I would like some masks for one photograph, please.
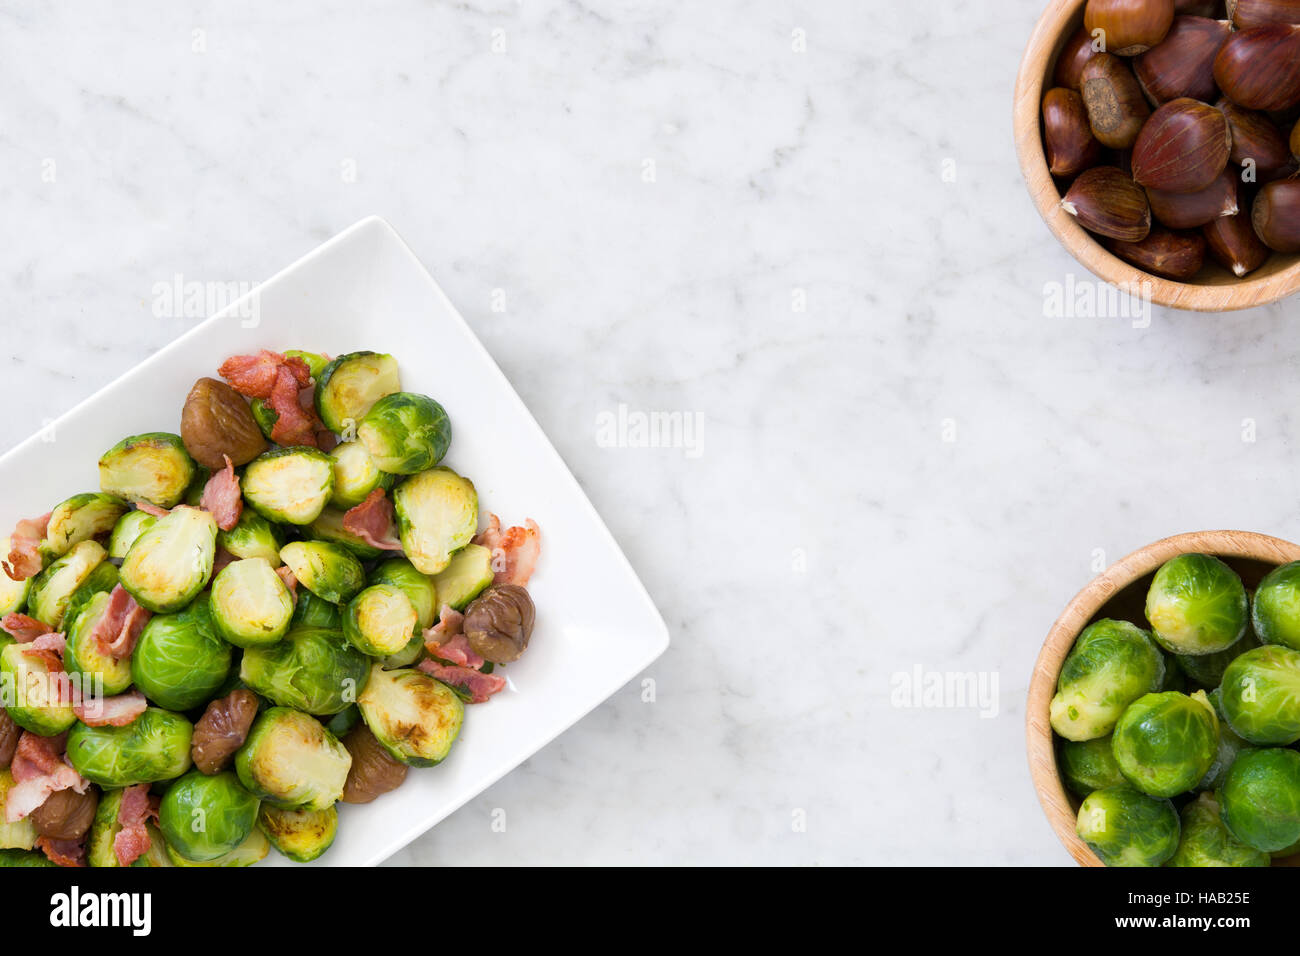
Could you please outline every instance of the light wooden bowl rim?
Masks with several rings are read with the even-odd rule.
[[[1052,0],[1037,24],[1025,50],[1016,83],[1013,113],[1016,147],[1023,176],[1036,207],[1046,224],[1071,255],[1100,279],[1122,288],[1139,289],[1142,283],[1150,283],[1151,301],[1164,306],[1187,310],[1213,312],[1235,310],[1271,304],[1300,290],[1300,256],[1283,256],[1275,253],[1271,260],[1251,275],[1238,280],[1223,270],[1224,284],[1184,283],[1165,279],[1137,269],[1110,253],[1059,206],[1061,197],[1047,164],[1041,138],[1040,112],[1045,80],[1061,45],[1075,28],[1086,0]]]
[[[1080,631],[1116,595],[1172,558],[1185,553],[1203,553],[1229,558],[1249,559],[1278,565],[1300,560],[1300,545],[1256,532],[1218,530],[1185,533],[1159,540],[1125,556],[1089,582],[1067,605],[1050,630],[1035,663],[1029,689],[1026,716],[1027,753],[1032,781],[1043,809],[1055,833],[1072,857],[1083,866],[1104,865],[1075,833],[1076,813],[1071,804],[1057,766],[1056,751],[1048,713],[1062,664]]]

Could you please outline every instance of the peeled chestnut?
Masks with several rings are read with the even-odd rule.
[[[1234,167],[1228,166],[1207,189],[1194,193],[1175,193],[1152,189],[1147,190],[1148,201],[1155,220],[1169,229],[1190,229],[1202,226],[1218,218],[1235,215],[1239,210],[1237,196],[1238,178]]]
[[[1240,31],[1272,23],[1300,24],[1300,0],[1227,0],[1227,9],[1233,25]]]
[[[1116,255],[1133,265],[1153,274],[1180,281],[1192,278],[1198,273],[1204,264],[1206,241],[1201,234],[1176,232],[1164,229],[1152,229],[1148,236],[1137,242],[1111,242],[1106,245]]]
[[[1191,193],[1208,188],[1225,168],[1229,160],[1231,143],[1227,119],[1221,111],[1190,98],[1179,98],[1161,106],[1144,125],[1135,141],[1132,162],[1133,178],[1143,186],[1170,192]]]
[[[1128,64],[1118,57],[1107,53],[1097,53],[1085,64],[1081,76],[1081,92],[1094,136],[1104,145],[1113,149],[1125,149],[1132,146],[1151,112],[1140,86]]]
[[[1175,14],[1174,0],[1087,0],[1083,23],[1090,34],[1099,29],[1103,31],[1107,52],[1127,56],[1142,53],[1160,43],[1169,31]]]
[[[1266,114],[1243,108],[1223,97],[1215,106],[1223,112],[1228,121],[1231,137],[1230,160],[1240,166],[1253,165],[1258,172],[1267,175],[1283,169],[1290,165],[1292,156],[1284,134]]]
[[[1190,16],[1178,16],[1163,42],[1134,59],[1134,70],[1139,83],[1149,99],[1158,104],[1182,97],[1211,101],[1217,89],[1212,68],[1217,53],[1230,34],[1229,22]]]
[[[1239,278],[1257,269],[1267,261],[1271,253],[1255,233],[1251,220],[1251,210],[1242,208],[1236,215],[1218,218],[1205,225],[1202,230],[1210,252],[1214,259]]]
[[[1281,23],[1272,23],[1233,33],[1218,52],[1214,66],[1214,76],[1219,87],[1228,98],[1238,105],[1249,109],[1271,111],[1287,110],[1300,103],[1300,26]]]
[[[1060,204],[1065,212],[1075,217],[1082,226],[1092,232],[1117,240],[1133,242],[1146,238],[1151,226],[1151,214],[1145,193],[1135,182],[1117,168],[1106,166],[1089,169],[1080,175],[1073,183]]]
[[[1058,56],[1053,75],[1053,85],[1078,91],[1080,87],[1081,74],[1083,67],[1096,51],[1093,46],[1093,37],[1081,26],[1066,42]]]
[[[1269,248],[1282,253],[1300,253],[1300,179],[1289,179],[1269,183],[1262,187],[1255,199],[1252,209],[1252,224],[1257,235]]]
[[[1053,175],[1069,178],[1096,164],[1102,147],[1092,133],[1082,98],[1076,91],[1062,87],[1050,89],[1044,97],[1042,105],[1043,128],[1048,164]]]

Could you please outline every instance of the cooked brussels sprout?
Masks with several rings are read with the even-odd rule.
[[[1269,855],[1236,840],[1222,822],[1219,804],[1211,793],[1202,793],[1183,808],[1181,815],[1181,833],[1177,851],[1166,865],[1174,867],[1248,867],[1269,866]]]
[[[182,503],[196,508],[201,506],[202,495],[205,488],[212,475],[212,471],[208,468],[201,465],[196,465],[195,474],[182,499]]]
[[[1248,599],[1243,585],[1236,573],[1218,558],[1202,554],[1184,554],[1169,560],[1157,571],[1147,595],[1146,616],[1152,627],[1155,640],[1169,652],[1182,655],[1201,655],[1223,650],[1237,642],[1245,632],[1248,618]]]
[[[360,713],[357,705],[353,704],[331,717],[325,724],[326,728],[333,734],[341,740],[360,720]]]
[[[180,436],[171,433],[156,432],[127,437],[107,452],[98,463],[101,491],[131,501],[145,501],[161,508],[171,509],[180,502],[195,473],[195,464],[186,450]]]
[[[274,568],[280,565],[279,551],[284,542],[280,529],[250,508],[242,509],[238,523],[229,531],[218,531],[217,541],[218,547],[223,547],[238,559],[265,558]]]
[[[1076,820],[1076,833],[1106,865],[1115,867],[1160,866],[1176,852],[1180,831],[1179,816],[1170,800],[1155,798],[1128,786],[1116,786],[1096,791],[1083,800]]]
[[[1165,667],[1164,657],[1146,632],[1127,622],[1104,619],[1093,623],[1080,634],[1063,664],[1058,681],[1058,691],[1050,704],[1050,719],[1053,729],[1067,740],[1083,741],[1111,733],[1122,712],[1132,701],[1159,688],[1163,682]]]
[[[378,400],[401,389],[398,363],[391,355],[362,351],[343,355],[331,361],[316,379],[315,392],[315,405],[322,422],[332,431],[339,434],[350,434]]]
[[[407,392],[397,392],[379,399],[366,414],[357,428],[357,437],[365,446],[377,467],[388,474],[413,475],[435,466],[445,456],[451,440],[451,423],[441,404],[426,396]]]
[[[245,743],[236,755],[235,766],[240,780],[250,791],[276,807],[324,810],[332,806],[341,797],[352,758],[343,745],[319,721],[305,713],[285,707],[272,707],[258,716]]]
[[[1300,561],[1276,567],[1263,578],[1254,595],[1252,618],[1255,632],[1264,643],[1284,645],[1300,651]]]
[[[17,849],[0,850],[0,867],[54,867],[59,866],[47,858],[42,852],[34,851],[26,851]]]
[[[473,484],[450,469],[440,466],[405,479],[395,487],[393,498],[400,538],[406,556],[417,569],[426,574],[437,574],[449,566],[452,554],[470,543],[477,529],[478,513],[478,499]]]
[[[343,527],[345,512],[332,507],[326,507],[314,522],[303,529],[303,536],[308,539],[328,542],[341,546],[360,560],[370,560],[378,557],[384,553],[381,549],[375,547]]]
[[[1230,769],[1219,796],[1223,821],[1236,839],[1258,850],[1272,852],[1285,849],[1300,840],[1300,754],[1290,748],[1246,749],[1240,753]]]
[[[370,660],[346,641],[338,630],[294,624],[283,640],[273,645],[246,649],[241,664],[240,677],[251,690],[284,707],[291,707],[316,715],[330,715],[338,713],[357,700],[369,674]]]
[[[71,595],[84,583],[94,569],[107,558],[107,553],[102,546],[93,540],[87,540],[79,543],[33,578],[28,596],[28,614],[58,631],[61,627]]]
[[[273,441],[272,434],[275,424],[280,416],[265,399],[256,398],[251,401],[250,408],[253,418],[259,429],[268,441]]]
[[[399,652],[410,642],[418,620],[418,615],[411,601],[399,586],[388,584],[376,584],[364,589],[350,601],[343,613],[343,633],[352,644],[364,653],[376,657],[384,657]]]
[[[157,615],[148,621],[131,656],[132,681],[153,702],[170,710],[185,711],[205,703],[223,686],[230,672],[232,657],[231,647],[222,639],[214,625],[207,596],[202,596],[181,613]]]
[[[256,864],[266,857],[270,850],[270,843],[260,828],[254,827],[242,843],[233,850],[214,859],[204,862],[189,861],[168,844],[167,852],[172,865],[179,867],[246,867]]]
[[[296,809],[286,809],[264,804],[259,811],[258,824],[275,848],[290,860],[304,863],[317,859],[329,849],[337,835],[338,819],[337,809],[332,805],[322,810]]]
[[[180,504],[137,538],[129,550],[120,570],[120,583],[140,605],[155,613],[167,613],[177,611],[189,604],[210,581],[215,559],[217,524],[208,511]]]
[[[57,506],[50,515],[44,545],[52,555],[61,556],[79,542],[97,537],[112,530],[119,519],[127,510],[127,503],[113,495],[101,493],[84,493],[73,496]]]
[[[208,776],[194,769],[170,784],[162,799],[159,811],[159,825],[169,846],[178,854],[193,862],[209,862],[229,853],[243,843],[256,824],[259,800],[244,787],[234,773],[227,771]]]
[[[345,510],[362,503],[374,488],[390,488],[394,481],[394,476],[380,470],[362,442],[352,441],[339,444],[330,453],[334,470],[334,489],[330,504],[335,508]]]
[[[20,611],[25,607],[31,583],[30,577],[19,582],[13,580],[0,569],[0,617],[10,613]],[[0,540],[0,559],[4,558],[9,554],[11,547],[11,539],[3,536]]]
[[[1175,692],[1148,694],[1129,705],[1121,715],[1113,733],[1112,744],[1115,758],[1123,774],[1134,787],[1153,796],[1169,797],[1191,790],[1209,771],[1217,754],[1218,740],[1217,716],[1202,690],[1190,696]]]
[[[24,653],[25,644],[11,643],[0,652],[0,680],[4,683],[5,699],[14,701],[6,705],[9,715],[20,727],[42,736],[53,736],[68,730],[76,721],[70,697],[61,691],[59,679],[61,672],[54,672],[42,657]]]
[[[420,633],[433,624],[437,617],[440,604],[439,593],[432,578],[419,571],[404,557],[395,557],[382,562],[370,572],[369,584],[390,584],[402,589],[416,611],[417,617],[414,633]]]
[[[67,741],[67,757],[72,766],[84,777],[104,787],[121,787],[170,779],[183,773],[191,766],[190,747],[193,727],[184,716],[151,706],[132,722],[124,726],[91,727],[79,722],[70,731]]]
[[[1300,739],[1300,652],[1280,645],[1267,644],[1239,655],[1225,670],[1221,687],[1221,705],[1229,724],[1238,735],[1253,744],[1262,745],[1290,744]]]
[[[294,625],[301,624],[317,627],[341,630],[342,624],[342,615],[338,606],[319,597],[304,588],[297,596],[294,614],[292,621]]]
[[[120,866],[114,848],[114,839],[123,827],[117,821],[124,791],[119,787],[102,792],[86,846],[88,865],[98,868],[116,868]],[[163,835],[151,822],[146,822],[146,828],[150,838],[150,848],[131,865],[137,867],[170,866]]]
[[[319,379],[328,365],[330,360],[324,356],[313,352],[297,349],[288,349],[282,353],[287,358],[299,358],[306,363],[313,379]]]
[[[15,782],[10,769],[0,769],[0,849],[17,849],[30,850],[35,846],[38,834],[30,815],[12,823],[4,822],[4,807],[9,790],[13,787]]]
[[[143,510],[131,510],[122,515],[115,524],[109,541],[108,556],[114,559],[124,559],[130,548],[137,538],[156,523],[158,517]]]
[[[105,653],[100,649],[99,642],[91,637],[94,627],[102,617],[110,600],[110,592],[99,591],[74,616],[70,616],[64,660],[64,668],[69,674],[78,676],[83,688],[95,687],[95,680],[102,681],[103,695],[110,696],[123,693],[131,686],[131,661],[129,657],[119,659]]]
[[[119,582],[119,574],[117,566],[106,560],[95,566],[69,598],[63,618],[63,628],[65,632],[69,631],[75,619],[86,605],[99,593],[112,592]]]
[[[212,618],[222,636],[233,645],[248,647],[276,643],[287,633],[294,611],[294,599],[281,578],[266,559],[261,557],[232,561],[215,577],[211,591]]]
[[[425,654],[425,646],[422,634],[417,634],[411,638],[405,646],[393,654],[383,657],[380,662],[385,669],[390,669],[408,667],[422,658]]]
[[[1095,790],[1127,784],[1112,751],[1112,739],[1110,735],[1085,741],[1063,741],[1059,753],[1059,763],[1066,787],[1082,798]]]
[[[1217,688],[1229,663],[1242,653],[1260,645],[1259,641],[1249,629],[1241,640],[1226,650],[1204,655],[1173,655],[1177,668],[1198,686],[1209,689]]]
[[[331,603],[340,604],[348,601],[365,586],[365,575],[359,560],[344,547],[326,541],[300,541],[287,544],[281,550],[280,558],[293,572],[299,584],[317,596]]]
[[[306,526],[317,518],[333,494],[333,463],[329,456],[315,448],[296,446],[268,451],[248,464],[241,479],[241,489],[245,499],[255,511],[268,520]]]
[[[433,766],[445,759],[460,731],[464,716],[464,704],[451,688],[417,670],[386,670],[376,663],[357,702],[364,722],[380,743],[399,761],[415,767]]]
[[[463,611],[473,599],[493,583],[492,553],[487,547],[471,543],[453,554],[447,567],[433,576],[439,606],[446,604],[458,611]]]

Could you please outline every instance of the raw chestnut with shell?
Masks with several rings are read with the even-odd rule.
[[[1227,10],[1233,25],[1239,30],[1245,30],[1272,23],[1300,24],[1300,0],[1227,0]]]
[[[1145,271],[1167,278],[1182,281],[1195,276],[1204,265],[1206,241],[1199,233],[1176,232],[1161,228],[1153,230],[1142,240],[1135,242],[1110,241],[1107,246],[1117,256]]]
[[[1297,160],[1300,160],[1300,120],[1298,120],[1292,130],[1289,140],[1289,147],[1292,154]]]
[[[1081,26],[1066,42],[1059,55],[1053,73],[1053,86],[1079,91],[1081,82],[1081,74],[1084,66],[1096,51],[1093,46],[1093,37]]]
[[[1283,170],[1292,163],[1292,155],[1285,137],[1281,131],[1266,114],[1241,107],[1223,97],[1215,106],[1223,112],[1228,121],[1231,138],[1230,160],[1241,167],[1253,163],[1260,174],[1268,175]]]
[[[1174,0],[1088,0],[1084,14],[1084,24],[1089,33],[1099,30],[1104,31],[1107,52],[1127,56],[1142,53],[1160,43],[1171,28],[1175,13]]]
[[[198,379],[186,399],[181,418],[181,436],[186,449],[197,462],[213,471],[225,466],[223,455],[228,455],[235,466],[246,464],[267,449],[267,442],[254,418],[248,401],[225,382],[206,377]]]
[[[80,840],[89,830],[93,822],[98,805],[98,791],[93,788],[87,788],[85,793],[78,794],[73,788],[52,792],[40,806],[31,812],[30,818],[39,834],[56,840]]]
[[[1081,92],[1094,136],[1104,145],[1113,149],[1125,149],[1133,145],[1151,112],[1143,93],[1128,63],[1116,56],[1106,53],[1097,53],[1085,64],[1081,76]]]
[[[1162,225],[1171,229],[1190,229],[1202,226],[1218,218],[1236,215],[1239,210],[1237,197],[1238,181],[1235,168],[1229,165],[1207,189],[1194,193],[1175,193],[1152,189],[1146,190],[1153,217]]]
[[[1300,103],[1300,26],[1281,23],[1273,23],[1232,33],[1215,58],[1214,74],[1217,85],[1232,102],[1249,109],[1269,111],[1284,111]]]
[[[463,630],[472,649],[487,661],[504,664],[517,660],[528,646],[535,619],[535,608],[527,591],[522,587],[510,584],[491,585],[469,605],[464,614]]]
[[[1229,22],[1191,16],[1178,16],[1167,36],[1161,43],[1134,59],[1134,71],[1138,81],[1149,99],[1159,104],[1183,97],[1206,101],[1213,98],[1217,90],[1213,70],[1216,55],[1230,34]]]
[[[1211,18],[1223,12],[1221,3],[1217,0],[1175,0],[1175,14]]]
[[[1193,99],[1181,98],[1162,105],[1144,125],[1133,146],[1132,170],[1135,181],[1146,187],[1172,192],[1191,193],[1208,188],[1223,171],[1229,161],[1231,142],[1227,119],[1221,111]]]
[[[1049,168],[1053,175],[1069,178],[1096,164],[1101,152],[1101,146],[1092,133],[1082,98],[1076,91],[1059,86],[1047,92],[1042,102],[1042,117],[1045,146]]]
[[[352,759],[351,765],[347,775],[341,800],[346,803],[357,804],[369,803],[379,796],[395,789],[403,783],[408,771],[407,765],[395,759],[364,724],[358,724],[342,738],[342,742]]]
[[[1285,253],[1300,253],[1300,178],[1270,182],[1261,188],[1255,199],[1252,209],[1252,223],[1259,238],[1271,249]]]
[[[1151,228],[1151,215],[1146,194],[1132,179],[1116,167],[1095,167],[1081,174],[1073,183],[1060,204],[1063,210],[1077,219],[1080,225],[1092,232],[1120,241],[1135,242],[1145,238]]]
[[[1236,215],[1215,219],[1201,229],[1213,258],[1239,278],[1243,277],[1263,265],[1270,258],[1271,252],[1254,232],[1250,208],[1242,208]]]

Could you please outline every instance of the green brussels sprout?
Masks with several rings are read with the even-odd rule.
[[[1236,573],[1219,559],[1205,554],[1183,554],[1168,561],[1156,572],[1146,598],[1146,616],[1152,627],[1154,640],[1171,653],[1183,655],[1202,655],[1224,650],[1236,643],[1245,633],[1248,619],[1248,601],[1244,586]]]
[[[1300,752],[1281,748],[1244,749],[1231,766],[1219,795],[1223,821],[1236,839],[1258,850],[1272,852],[1286,849],[1300,840]]]
[[[1085,741],[1063,741],[1059,751],[1059,763],[1066,787],[1082,798],[1096,790],[1127,784],[1112,751],[1112,739],[1110,735]]]
[[[425,653],[425,646],[422,634],[417,634],[402,648],[396,652],[381,659],[380,664],[386,669],[391,669],[409,667],[423,657]]]
[[[3,685],[8,712],[13,721],[21,727],[41,736],[53,736],[68,730],[76,721],[70,696],[61,691],[59,678],[62,672],[54,672],[42,657],[24,653],[25,644],[10,643],[0,653],[0,681]]]
[[[315,390],[315,405],[322,422],[332,431],[339,434],[350,434],[379,399],[400,390],[400,376],[397,362],[392,355],[363,351],[342,355],[330,362],[316,379]]]
[[[103,693],[109,696],[124,693],[132,683],[130,657],[117,658],[102,652],[98,641],[91,636],[95,626],[102,617],[110,600],[110,592],[99,591],[74,616],[70,616],[64,659],[64,669],[71,675],[78,676],[82,688],[94,687],[97,680],[102,682]]]
[[[1179,815],[1168,799],[1158,799],[1128,786],[1116,786],[1096,791],[1083,800],[1078,811],[1076,833],[1108,867],[1161,866],[1177,851],[1180,832]]]
[[[69,598],[63,617],[63,628],[66,633],[70,630],[75,619],[97,594],[108,592],[112,592],[119,582],[119,574],[117,566],[106,560],[95,566]]]
[[[290,543],[282,547],[280,557],[293,573],[300,584],[317,596],[331,603],[340,604],[348,601],[365,586],[364,569],[357,558],[344,547],[326,541],[299,541]]]
[[[426,396],[407,392],[397,392],[378,399],[358,425],[357,437],[365,446],[377,467],[388,474],[413,475],[433,467],[445,456],[451,440],[451,423],[441,404]]]
[[[171,784],[163,796],[159,810],[159,825],[169,847],[186,859],[196,862],[209,862],[229,853],[242,844],[257,822],[259,799],[243,787],[235,774],[228,771],[207,776],[198,770],[191,770]]]
[[[0,617],[13,612],[21,611],[26,605],[31,583],[30,578],[19,581],[14,581],[6,574],[0,571]],[[0,558],[8,555],[11,549],[11,539],[7,536],[0,539]]]
[[[70,731],[67,741],[67,757],[72,766],[85,778],[104,787],[121,787],[170,779],[184,773],[191,765],[190,749],[193,727],[184,716],[152,706],[128,725],[91,727],[79,722]]]
[[[256,864],[266,857],[270,850],[270,843],[260,828],[254,827],[240,845],[226,854],[205,862],[192,861],[180,854],[175,848],[167,844],[166,851],[172,865],[178,867],[246,867]]]
[[[439,593],[433,579],[419,571],[405,557],[395,557],[382,562],[370,574],[369,581],[370,585],[387,584],[401,588],[416,610],[417,618],[414,633],[422,634],[423,630],[432,625],[438,614],[439,606]]]
[[[450,687],[417,670],[386,670],[376,663],[357,702],[363,721],[380,743],[395,759],[414,767],[433,766],[445,759],[460,732],[464,716],[464,703]]]
[[[215,560],[217,524],[208,511],[180,504],[137,538],[120,567],[120,583],[140,605],[155,613],[176,612],[188,605],[210,581]]]
[[[303,624],[308,626],[341,630],[342,624],[342,615],[338,606],[319,597],[304,589],[297,596],[292,625]]]
[[[331,360],[320,354],[298,349],[289,349],[281,353],[287,358],[298,358],[307,363],[312,379],[319,379]]]
[[[246,649],[241,664],[240,677],[250,689],[280,706],[290,707],[316,715],[333,715],[355,702],[368,677],[371,660],[346,641],[338,630],[296,624],[292,626],[284,639],[273,645]]]
[[[1272,860],[1283,859],[1292,856],[1300,852],[1300,841],[1297,842],[1282,850],[1271,852],[1269,855]]]
[[[315,448],[296,446],[271,450],[259,456],[247,465],[241,480],[241,490],[246,501],[258,514],[270,521],[306,526],[317,518],[333,494],[333,463],[329,456]]]
[[[1300,652],[1281,645],[1267,644],[1239,655],[1226,668],[1220,688],[1222,706],[1228,723],[1237,734],[1253,744],[1262,745],[1290,744],[1300,739]]]
[[[234,560],[216,575],[211,588],[211,604],[212,618],[219,632],[229,643],[242,647],[249,647],[277,643],[288,631],[294,611],[294,599],[284,582],[264,557]]]
[[[181,437],[172,433],[155,432],[128,437],[106,452],[98,463],[101,491],[131,501],[145,501],[164,509],[173,508],[181,501],[195,474],[195,464],[185,448]]]
[[[1224,718],[1219,721],[1219,739],[1214,760],[1210,768],[1197,786],[1199,790],[1219,790],[1226,779],[1227,774],[1240,751],[1249,748],[1250,744],[1235,733]],[[1216,708],[1216,715],[1220,708]]]
[[[256,398],[251,401],[251,411],[255,422],[267,440],[273,442],[272,433],[274,426],[278,420],[279,415],[265,399]]]
[[[302,529],[304,537],[310,540],[323,541],[341,546],[362,561],[370,560],[384,554],[382,550],[368,543],[362,538],[345,529],[343,525],[345,512],[332,507],[326,507],[314,522]]]
[[[1147,794],[1158,797],[1170,797],[1190,790],[1207,774],[1214,762],[1218,746],[1218,720],[1203,690],[1189,696],[1176,692],[1153,693],[1143,696],[1126,708],[1116,724],[1112,740],[1113,752],[1121,771],[1131,784]]]
[[[461,612],[484,590],[493,583],[492,553],[487,547],[471,543],[452,554],[448,566],[433,576],[439,606],[445,604]]]
[[[1242,843],[1235,839],[1222,822],[1219,804],[1211,793],[1203,793],[1184,807],[1181,814],[1181,833],[1177,850],[1167,865],[1173,867],[1251,867],[1268,866],[1270,862],[1268,854]]]
[[[1252,617],[1255,632],[1261,641],[1268,644],[1280,644],[1300,651],[1300,561],[1280,566],[1272,570],[1263,578],[1254,594]]]
[[[137,538],[156,523],[158,517],[143,510],[132,510],[123,514],[114,525],[108,547],[108,557],[115,559],[124,559],[130,548]]]
[[[28,611],[31,616],[57,630],[61,628],[69,601],[74,592],[84,583],[94,569],[107,558],[107,551],[94,540],[86,540],[79,543],[33,578],[28,596]]]
[[[411,640],[418,621],[417,611],[404,590],[392,584],[376,584],[364,589],[350,601],[343,613],[343,634],[354,646],[366,654],[377,657],[385,657],[403,650]]]
[[[55,507],[49,518],[44,545],[52,555],[61,556],[79,542],[97,537],[112,530],[119,519],[127,510],[127,503],[117,496],[101,493],[84,493],[73,496]]]
[[[47,858],[44,853],[36,851],[28,851],[17,849],[0,850],[0,867],[54,867],[59,866]]]
[[[232,648],[222,639],[214,625],[207,596],[202,596],[182,612],[154,616],[147,622],[131,657],[131,671],[133,682],[151,701],[169,710],[186,711],[208,701],[227,679],[231,669]]]
[[[286,809],[264,804],[259,811],[258,824],[276,850],[291,860],[302,863],[310,862],[318,858],[328,850],[337,835],[338,819],[337,809],[332,805],[322,810],[296,809]]]
[[[440,466],[407,478],[395,487],[393,498],[400,539],[406,556],[417,569],[426,574],[437,574],[449,566],[452,554],[470,543],[477,529],[478,515],[478,499],[473,484],[450,469]]]
[[[39,835],[30,816],[25,817],[13,823],[4,822],[4,809],[8,793],[15,783],[11,771],[7,768],[0,770],[0,849],[16,849],[29,850],[34,848]]]
[[[325,724],[326,728],[336,737],[341,740],[349,731],[353,729],[360,720],[359,708],[353,704],[331,717]]]
[[[122,828],[118,820],[124,789],[107,789],[102,792],[86,845],[88,865],[98,868],[116,868],[120,866],[113,846],[115,838]],[[148,820],[145,825],[150,839],[150,847],[130,866],[144,868],[172,865],[166,851],[166,842],[161,832]]]
[[[1080,634],[1062,666],[1057,693],[1050,704],[1050,722],[1057,734],[1068,740],[1082,741],[1110,734],[1125,707],[1138,698],[1159,688],[1163,682],[1165,667],[1164,657],[1145,631],[1127,622],[1104,619],[1092,623]]]
[[[274,806],[291,809],[326,810],[341,798],[352,760],[347,748],[316,719],[300,711],[284,707],[272,707],[257,717],[244,744],[236,754],[235,767],[240,780],[250,791]]]
[[[242,510],[238,523],[229,531],[218,531],[217,543],[237,558],[265,558],[274,568],[280,565],[279,552],[284,543],[283,535],[278,527],[250,508]]]
[[[394,476],[380,470],[364,444],[358,440],[339,444],[330,453],[334,470],[334,489],[330,504],[333,508],[345,510],[362,503],[375,488],[389,489],[395,480]]]
[[[1204,688],[1216,688],[1221,684],[1224,672],[1231,661],[1247,650],[1260,646],[1258,639],[1248,630],[1241,640],[1226,650],[1204,655],[1173,655],[1178,669],[1197,685]]]

